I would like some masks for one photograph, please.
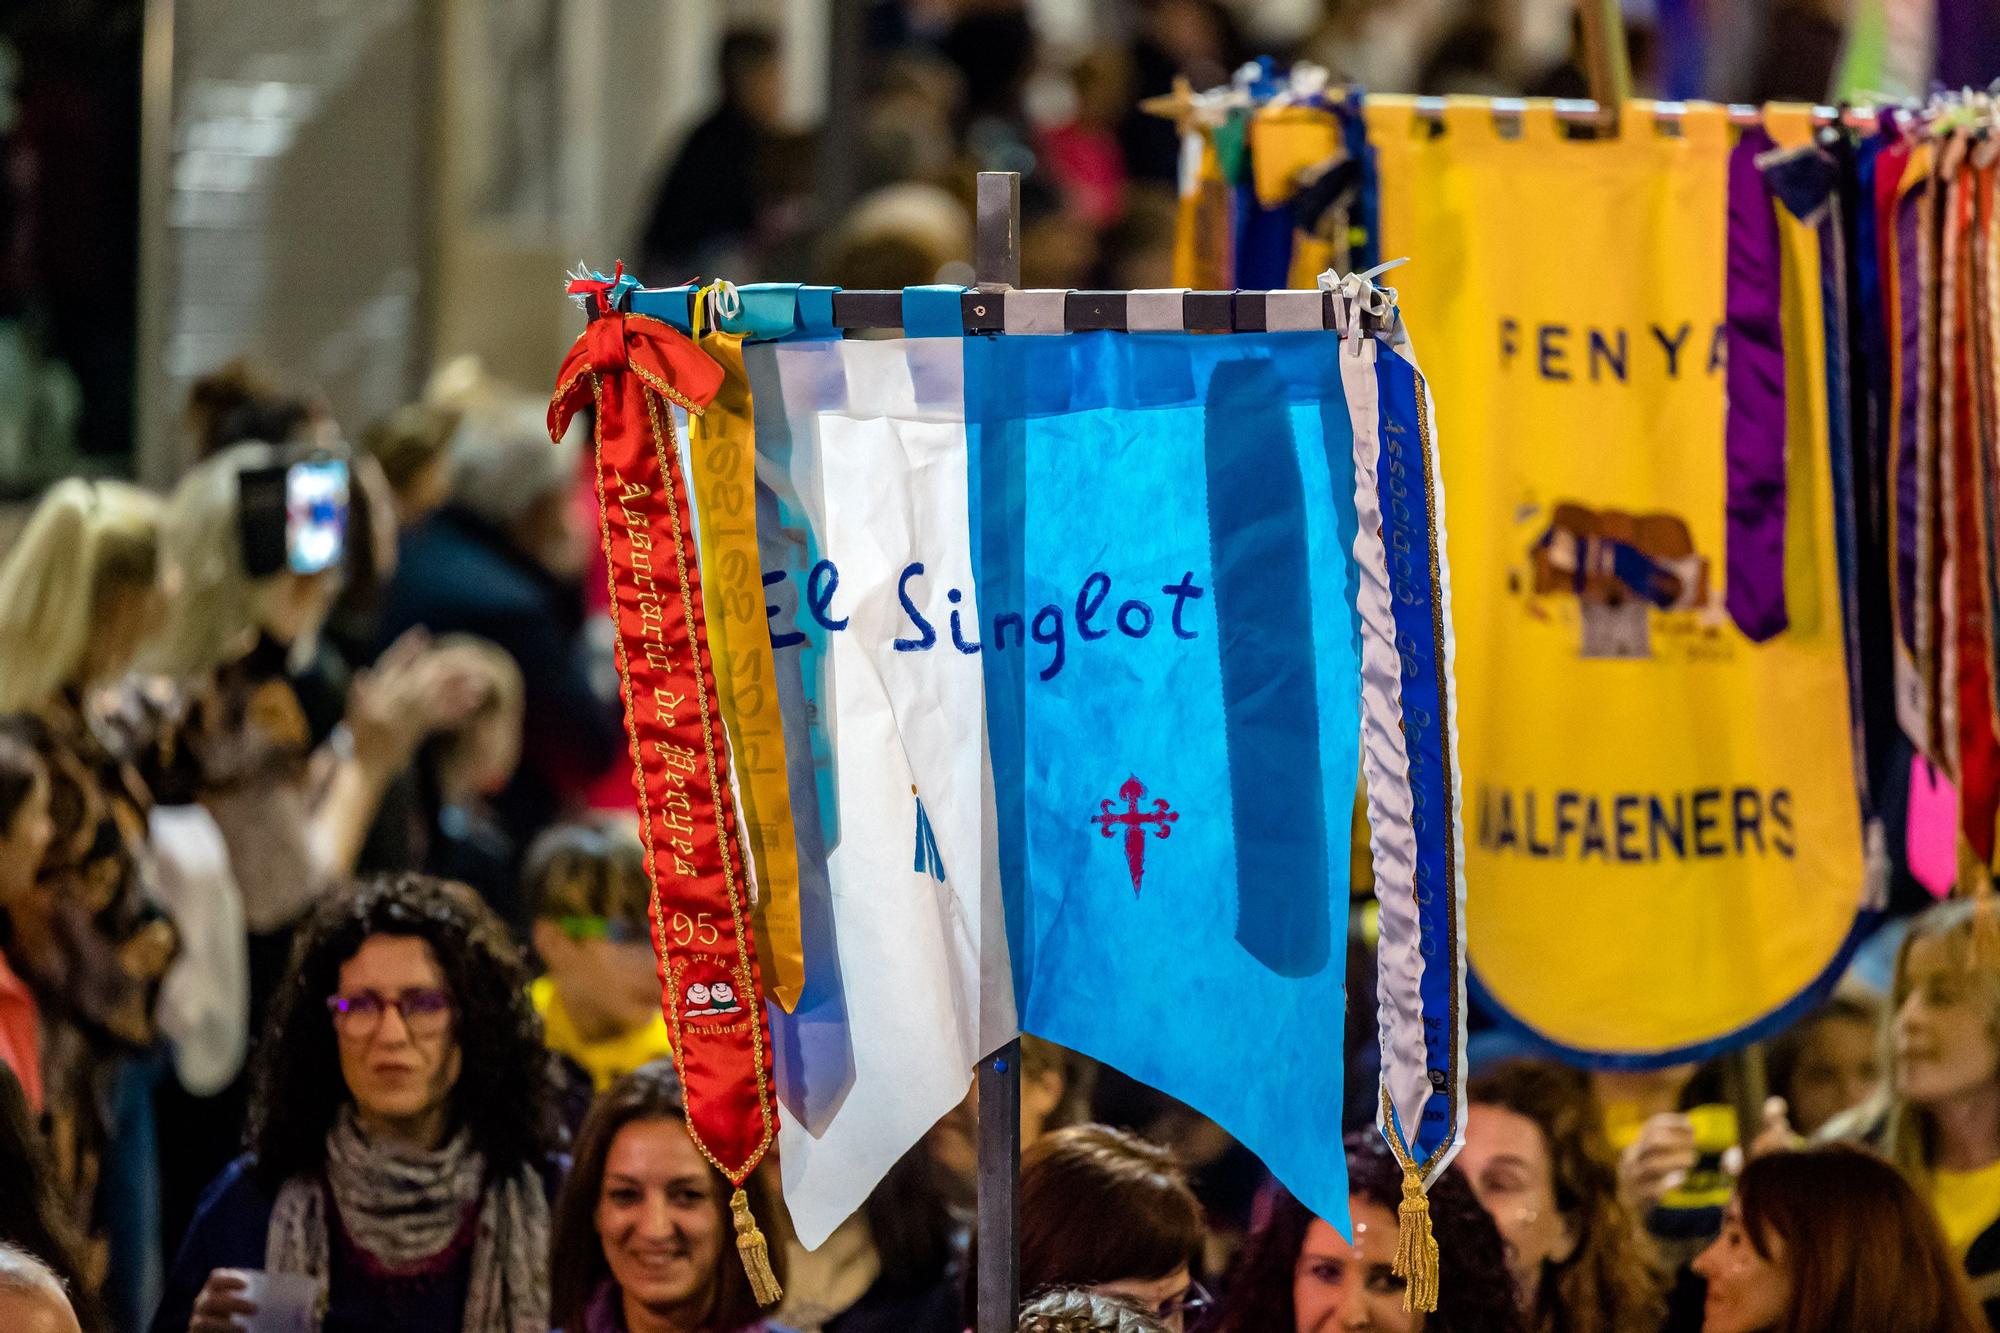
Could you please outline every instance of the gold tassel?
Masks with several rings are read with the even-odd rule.
[[[1399,1240],[1392,1266],[1393,1274],[1405,1280],[1403,1307],[1406,1312],[1436,1312],[1439,1293],[1439,1248],[1433,1234],[1427,1195],[1416,1166],[1411,1162],[1404,1167],[1402,1202],[1399,1209]]]
[[[767,1242],[752,1213],[747,1195],[743,1189],[737,1188],[730,1200],[739,1256],[749,1279],[754,1297],[761,1307],[772,1307],[782,1299],[782,1289],[771,1266]]]

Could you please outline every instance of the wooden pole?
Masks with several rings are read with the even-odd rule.
[[[827,13],[827,103],[820,133],[821,143],[817,155],[816,208],[822,221],[832,224],[855,198],[860,164],[860,133],[867,61],[867,12],[863,0],[831,0]]]
[[[978,288],[983,291],[1004,291],[1018,286],[1020,278],[1020,178],[1018,173],[984,171],[977,173],[976,196],[975,277]]]
[[[1019,1244],[1018,1185],[1020,1154],[1020,1043],[1017,1037],[980,1062],[975,1079],[978,1097],[977,1258],[977,1333],[1014,1333],[1019,1303]],[[1013,172],[980,172],[976,181],[975,279],[981,292],[1015,288],[1020,281],[1020,177]]]
[[[1764,1048],[1761,1043],[1754,1043],[1725,1055],[1722,1069],[1725,1088],[1736,1115],[1739,1145],[1747,1159],[1751,1146],[1763,1129],[1763,1107],[1768,1094],[1768,1080]]]
[[[175,293],[169,226],[172,186],[174,117],[173,113],[176,19],[176,0],[144,0],[141,66],[138,292],[136,301],[134,447],[136,473],[140,481],[163,488],[194,461],[181,447],[168,404],[167,345]]]
[[[1632,86],[1629,56],[1620,0],[1578,0],[1584,44],[1586,72],[1592,97],[1600,109],[1601,127],[1615,132],[1621,107],[1631,96]]]

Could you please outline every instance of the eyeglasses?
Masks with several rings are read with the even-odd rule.
[[[336,994],[327,997],[326,1004],[336,1027],[343,1034],[356,1037],[370,1035],[378,1029],[386,1012],[393,1009],[412,1036],[436,1036],[448,1026],[454,1007],[450,993],[440,988],[420,987],[406,989],[391,998],[369,990],[351,995]]]
[[[1191,1281],[1184,1292],[1161,1303],[1153,1313],[1158,1320],[1171,1324],[1178,1319],[1184,1327],[1193,1327],[1200,1318],[1214,1306],[1214,1298],[1199,1282]]]

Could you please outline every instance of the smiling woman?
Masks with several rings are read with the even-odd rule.
[[[1290,1195],[1278,1191],[1267,1216],[1240,1253],[1226,1289],[1220,1333],[1521,1333],[1524,1326],[1504,1261],[1501,1237],[1460,1174],[1449,1170],[1435,1179],[1429,1193],[1429,1209],[1439,1251],[1439,1307],[1430,1314],[1405,1309],[1405,1282],[1393,1272],[1400,1231],[1402,1171],[1379,1135],[1369,1130],[1346,1139],[1352,1237],[1348,1239]]]
[[[750,1283],[730,1241],[729,1186],[702,1155],[687,1131],[684,1091],[670,1061],[660,1060],[643,1066],[618,1081],[596,1102],[577,1137],[573,1167],[559,1198],[551,1264],[551,1323],[569,1333],[785,1333],[760,1319]],[[760,1175],[746,1184],[756,1216],[773,1216]],[[770,1256],[780,1283],[784,1280],[781,1251]]]

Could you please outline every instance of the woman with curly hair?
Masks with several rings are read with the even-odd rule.
[[[1230,1275],[1219,1333],[1329,1333],[1364,1330],[1374,1333],[1520,1333],[1523,1328],[1499,1234],[1463,1179],[1451,1171],[1434,1180],[1428,1194],[1430,1215],[1440,1259],[1438,1310],[1428,1314],[1404,1309],[1405,1282],[1391,1271],[1400,1233],[1402,1170],[1377,1134],[1365,1131],[1346,1140],[1352,1242],[1289,1195],[1279,1192],[1264,1223],[1254,1230]]]
[[[763,1319],[732,1236],[729,1183],[701,1152],[688,1132],[685,1094],[671,1060],[657,1060],[626,1074],[601,1095],[578,1133],[573,1166],[559,1197],[551,1262],[552,1324],[571,1333],[786,1333]],[[747,1183],[756,1214],[770,1217],[775,1206],[760,1175]],[[770,1256],[781,1283],[784,1278],[782,1253]]]
[[[1533,1333],[1622,1333],[1658,1329],[1666,1313],[1661,1281],[1651,1262],[1637,1224],[1619,1197],[1617,1163],[1602,1130],[1602,1116],[1585,1074],[1546,1061],[1510,1060],[1471,1081],[1464,1147],[1455,1163],[1501,1232],[1523,1312]]]
[[[304,1275],[320,1285],[323,1333],[461,1329],[466,1333],[547,1333],[553,1124],[547,1061],[519,957],[502,923],[464,886],[407,874],[376,879],[322,899],[302,926],[258,1053],[248,1154],[226,1169],[204,1199],[168,1281],[154,1333],[221,1333],[255,1311],[243,1269]]]

